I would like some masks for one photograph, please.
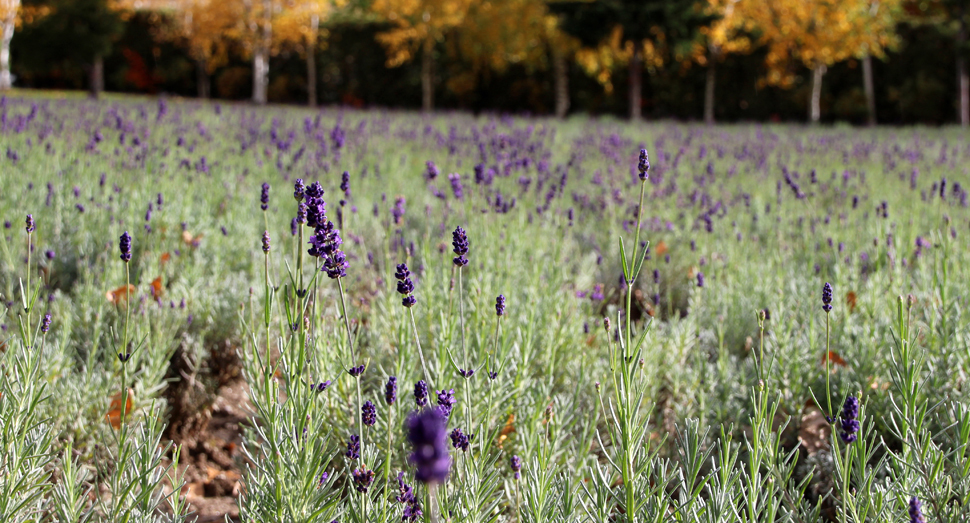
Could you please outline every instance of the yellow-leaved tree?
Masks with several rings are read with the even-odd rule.
[[[347,3],[343,0],[284,0],[284,9],[282,15],[277,19],[275,29],[276,39],[279,45],[294,50],[305,57],[307,68],[307,89],[309,106],[315,107],[317,102],[317,78],[316,53],[320,46],[321,38],[326,38],[326,30],[321,31],[321,25],[339,8]]]
[[[452,76],[448,82],[449,89],[459,94],[473,90],[481,78],[493,72],[501,73],[513,65],[521,65],[530,70],[551,70],[554,76],[555,112],[558,117],[564,117],[569,107],[569,98],[567,60],[579,47],[578,41],[560,30],[558,24],[558,18],[550,13],[544,0],[491,0],[474,4],[468,11],[462,24],[456,29],[451,50],[460,60],[469,64],[471,69]]]
[[[463,23],[469,10],[479,0],[373,0],[372,9],[379,17],[391,23],[393,27],[377,36],[379,42],[386,48],[389,66],[398,66],[411,60],[420,52],[422,61],[421,81],[422,85],[422,106],[425,111],[433,110],[434,100],[433,54],[436,43],[444,41],[449,34]]]
[[[704,122],[713,125],[715,118],[714,110],[716,77],[716,65],[729,55],[751,52],[753,46],[749,35],[753,25],[743,14],[744,5],[751,0],[710,0],[707,8],[714,18],[712,24],[700,28],[700,37],[693,45],[691,51],[691,61],[706,67],[704,106]]]
[[[820,104],[822,79],[828,67],[838,62],[854,57],[883,56],[886,49],[895,44],[895,26],[892,5],[898,1],[876,2],[872,0],[774,0],[770,2],[744,2],[744,14],[759,34],[758,42],[766,46],[766,64],[768,71],[762,83],[789,88],[794,82],[796,65],[802,65],[812,70],[812,84],[809,105],[809,118],[812,123],[820,120]]]

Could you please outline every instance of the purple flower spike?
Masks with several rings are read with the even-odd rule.
[[[387,381],[385,385],[385,401],[389,406],[394,404],[396,400],[398,387],[397,382],[397,378],[393,376],[390,376]]]
[[[357,435],[351,435],[347,447],[347,451],[345,452],[345,456],[350,459],[353,460],[359,459],[359,455],[361,447],[360,442],[360,437]]]
[[[363,404],[362,409],[362,420],[363,424],[367,426],[371,426],[375,425],[377,420],[376,413],[376,407],[374,403],[368,400]]]
[[[922,512],[922,504],[915,496],[910,499],[908,512],[910,517],[910,523],[924,523],[926,521]]]
[[[827,313],[832,310],[833,289],[830,283],[826,282],[823,286],[822,297],[823,307],[822,305],[823,310]]]
[[[454,389],[443,389],[437,392],[437,403],[439,407],[438,409],[445,418],[449,417],[457,401],[454,397]]]
[[[504,316],[506,307],[506,299],[504,295],[501,294],[496,297],[496,302],[495,307],[497,316]]]
[[[268,253],[271,247],[270,242],[270,236],[267,230],[263,232],[262,239],[262,249],[264,253]]]
[[[269,191],[270,187],[269,184],[264,182],[261,187],[261,191],[260,200],[261,205],[260,206],[261,210],[265,211],[268,209],[269,195]]]
[[[472,436],[472,435],[463,433],[463,431],[459,428],[455,428],[450,434],[450,439],[451,437],[453,447],[464,452],[468,450]]]
[[[847,444],[855,442],[858,438],[857,433],[860,429],[860,423],[857,419],[859,412],[859,399],[853,396],[849,396],[845,402],[840,417],[840,423],[842,430],[840,436],[843,441]]]
[[[514,476],[516,480],[520,479],[521,477],[522,459],[517,455],[513,455],[510,460],[510,467],[514,473]]]
[[[41,326],[41,332],[45,334],[48,333],[52,320],[51,314],[47,313],[43,318]]]
[[[415,478],[422,483],[431,484],[443,483],[447,479],[451,462],[447,447],[447,439],[446,418],[433,408],[411,415],[406,423],[407,433],[407,438],[412,447],[413,451],[409,459],[416,469]]]
[[[428,385],[424,380],[420,380],[415,384],[414,389],[414,394],[416,405],[420,407],[426,406],[428,398],[429,392]]]
[[[367,493],[368,489],[373,481],[375,476],[374,471],[365,468],[354,470],[352,474],[355,488],[358,492]]]
[[[453,233],[453,252],[458,256],[453,259],[453,263],[458,267],[462,267],[470,263],[464,255],[468,253],[469,243],[465,230],[458,226]]]
[[[644,149],[640,150],[638,165],[638,175],[642,182],[648,180],[648,172],[650,167],[648,155],[647,151]]]
[[[35,229],[35,222],[31,214],[26,215],[26,232],[28,233],[32,233]]]
[[[132,256],[132,239],[129,233],[126,230],[121,236],[119,242],[120,258],[126,263],[130,261]]]
[[[294,197],[297,202],[301,202],[304,198],[306,189],[303,179],[297,179],[294,184]]]

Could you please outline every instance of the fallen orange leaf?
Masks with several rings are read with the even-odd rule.
[[[134,293],[136,289],[134,285],[129,284],[129,285],[120,287],[106,293],[106,299],[111,303],[117,304],[127,300],[130,295]]]
[[[857,305],[857,295],[853,291],[849,291],[846,296],[846,300],[850,310],[850,312],[853,312]]]
[[[661,256],[668,252],[668,248],[665,242],[661,240],[657,245],[656,244],[655,251],[657,256]]]
[[[846,367],[849,365],[837,352],[829,350],[828,354],[828,358],[831,364],[838,366]],[[821,365],[825,366],[826,360],[824,355],[821,360]],[[836,368],[832,367],[833,371]]]
[[[122,395],[121,391],[112,397],[108,413],[105,416],[106,421],[110,423],[113,428],[118,429],[120,428],[122,414],[121,413]],[[133,391],[129,388],[127,391],[127,396],[125,404],[125,417],[131,412],[133,405]]]
[[[162,284],[162,280],[161,276],[154,278],[151,284],[151,292],[153,297],[158,298],[162,296],[163,290]]]

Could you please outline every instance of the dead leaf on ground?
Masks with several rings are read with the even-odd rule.
[[[821,450],[825,450],[829,448],[829,441],[831,433],[831,426],[826,419],[825,415],[815,404],[813,400],[808,400],[803,408],[798,435],[798,441],[811,457]]]
[[[105,417],[114,429],[120,429],[121,421],[122,392],[118,392],[112,397],[109,410]],[[131,413],[133,406],[133,391],[129,388],[127,392],[125,411],[125,416],[127,416]]]

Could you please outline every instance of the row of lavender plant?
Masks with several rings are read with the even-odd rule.
[[[846,132],[772,128],[700,129],[670,124],[647,130],[655,159],[650,171],[631,152],[636,130],[601,124],[593,129],[502,119],[478,123],[454,117],[437,121],[376,113],[323,114],[327,123],[284,111],[267,129],[265,114],[234,108],[132,104],[87,105],[71,125],[91,142],[72,143],[56,101],[8,124],[11,168],[58,173],[36,178],[37,190],[5,177],[4,191],[51,213],[43,241],[59,252],[21,264],[9,232],[2,271],[6,297],[16,289],[10,276],[24,267],[56,276],[41,285],[59,342],[42,369],[59,390],[41,402],[51,421],[52,446],[59,453],[70,440],[91,473],[81,484],[110,485],[112,449],[96,433],[114,434],[102,420],[116,392],[122,405],[131,382],[136,414],[150,417],[175,346],[202,362],[204,336],[247,341],[241,351],[255,415],[240,464],[249,464],[241,505],[244,520],[389,520],[413,516],[481,520],[644,520],[900,519],[915,496],[932,518],[959,521],[966,492],[966,416],[961,385],[966,366],[962,281],[967,253],[958,247],[967,219],[953,161],[965,154],[944,132],[885,133],[854,139]],[[105,291],[124,284],[107,243],[127,227],[134,235],[132,310],[100,299]],[[411,392],[422,380],[428,406],[450,407],[446,422],[413,423],[432,448],[431,472],[421,474],[408,438],[412,413],[423,411]],[[251,211],[261,177],[282,188],[294,168],[324,182],[304,188],[300,202],[268,195],[259,219]],[[38,191],[45,179],[64,184],[55,164],[91,182],[83,189]],[[120,363],[116,354],[127,314],[133,312],[132,359]],[[149,292],[157,270],[165,276],[167,300]],[[825,312],[815,297],[824,280],[834,281]],[[147,176],[156,186],[129,184],[113,172]],[[899,293],[914,296],[890,311],[884,304]],[[254,258],[246,254],[265,230],[265,243]],[[81,416],[65,416],[77,404],[90,406]],[[119,190],[98,179],[108,169]],[[171,159],[207,154],[176,167]],[[119,140],[114,155],[105,137]]]

